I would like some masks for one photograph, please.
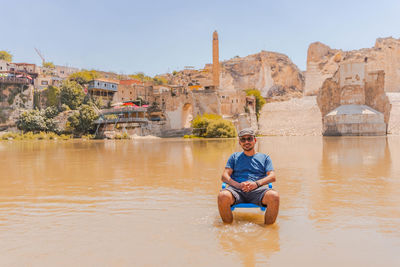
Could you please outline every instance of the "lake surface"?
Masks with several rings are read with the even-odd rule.
[[[220,176],[230,153],[241,150],[236,140],[147,139],[112,141],[43,141],[0,142],[0,262],[2,266],[249,266],[400,266],[400,136],[327,138],[318,137],[264,137],[258,139],[257,150],[270,155],[277,173],[277,181],[273,186],[281,195],[281,207],[277,222],[270,226],[263,226],[263,214],[260,210],[240,209],[234,212],[234,224],[224,226],[219,217],[216,200],[221,185]]]

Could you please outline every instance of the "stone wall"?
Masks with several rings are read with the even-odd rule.
[[[206,113],[215,114],[221,114],[221,106],[217,92],[213,91],[193,91],[185,94],[175,95],[177,96],[171,96],[171,93],[167,92],[162,93],[159,99],[162,101],[161,106],[166,116],[167,123],[166,124],[166,129],[176,129],[187,128],[190,124],[189,122],[196,116]]]
[[[384,120],[387,125],[390,117],[391,104],[384,90],[385,73],[383,71],[369,72],[366,64],[359,62],[354,62],[352,63],[342,63],[339,71],[331,78],[326,79],[318,93],[317,98],[317,103],[321,111],[322,118],[328,113],[341,105],[347,105],[351,104],[358,105],[367,105],[384,114]]]
[[[367,64],[364,62],[343,62],[333,77],[326,79],[318,93],[317,102],[321,112],[323,129],[323,135],[385,135],[387,132],[387,128],[390,116],[391,105],[387,96],[384,90],[384,78],[385,76],[383,71],[371,72],[367,72]]]

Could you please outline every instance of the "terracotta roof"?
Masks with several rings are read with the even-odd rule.
[[[127,85],[138,84],[140,85],[144,83],[140,81],[135,79],[130,79],[128,80],[120,80],[120,84],[123,85]]]
[[[29,63],[10,63],[18,66],[23,65],[30,65],[35,66],[35,64]]]

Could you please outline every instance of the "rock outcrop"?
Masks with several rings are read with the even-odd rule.
[[[400,39],[390,37],[386,38],[378,38],[375,43],[374,47],[361,49],[357,50],[347,51],[332,49],[330,47],[319,42],[313,43],[308,47],[307,64],[307,70],[305,74],[305,84],[304,95],[316,95],[324,82],[327,78],[331,78],[339,68],[339,64],[349,62],[357,61],[366,63],[366,72],[375,72],[383,69],[385,75],[384,88],[385,92],[400,92],[400,64]]]
[[[11,127],[15,126],[15,122],[20,114],[26,109],[33,109],[33,85],[5,84],[0,84],[0,124],[1,128]]]
[[[220,62],[220,76],[219,91],[241,91],[252,88],[260,90],[262,96],[267,98],[271,101],[287,100],[293,97],[300,97],[303,95],[304,83],[304,78],[303,74],[293,62],[286,55],[273,52],[262,51],[262,52],[244,57],[237,57],[224,61]],[[191,89],[197,90],[199,88],[211,88],[213,83],[212,80],[212,64],[207,64],[204,69],[200,70],[188,69],[172,74],[166,74],[165,76],[169,84],[180,86],[187,86]]]
[[[237,57],[220,63],[221,67],[220,88],[226,90],[241,90],[252,88],[258,89],[263,97],[269,98],[272,100],[285,100],[294,97],[301,97],[303,93],[304,83],[304,78],[302,73],[298,68],[285,54],[263,51],[262,52],[244,57]]]

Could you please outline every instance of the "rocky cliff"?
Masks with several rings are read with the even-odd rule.
[[[272,101],[277,100],[285,100],[294,97],[300,97],[303,95],[304,81],[304,77],[302,72],[298,68],[286,55],[273,52],[262,51],[262,52],[244,57],[236,57],[232,59],[220,62],[220,81],[219,90],[224,91],[232,91],[243,90],[253,88],[260,90],[261,94]],[[170,85],[192,86],[193,89],[201,88],[205,88],[213,85],[212,76],[212,64],[207,64],[204,69],[200,70],[189,69],[164,75]]]
[[[303,93],[304,83],[304,78],[302,73],[298,68],[285,54],[263,51],[262,52],[244,57],[238,57],[225,61],[221,62],[221,67],[220,88],[226,90],[235,90],[254,88],[258,89],[264,97],[274,100],[283,100],[295,97],[301,97]]]
[[[14,126],[17,118],[22,111],[26,109],[33,109],[33,85],[24,85],[4,84],[0,84],[0,130],[6,127],[10,127]]]
[[[307,56],[307,70],[305,74],[305,95],[316,95],[326,79],[333,77],[335,73],[339,68],[339,64],[348,62],[361,61],[366,62],[366,72],[373,72],[383,70],[385,74],[384,89],[387,92],[400,92],[400,64],[400,39],[390,37],[386,38],[378,38],[373,48],[365,48],[357,50],[347,51],[332,49],[328,46],[319,42],[310,44]]]

